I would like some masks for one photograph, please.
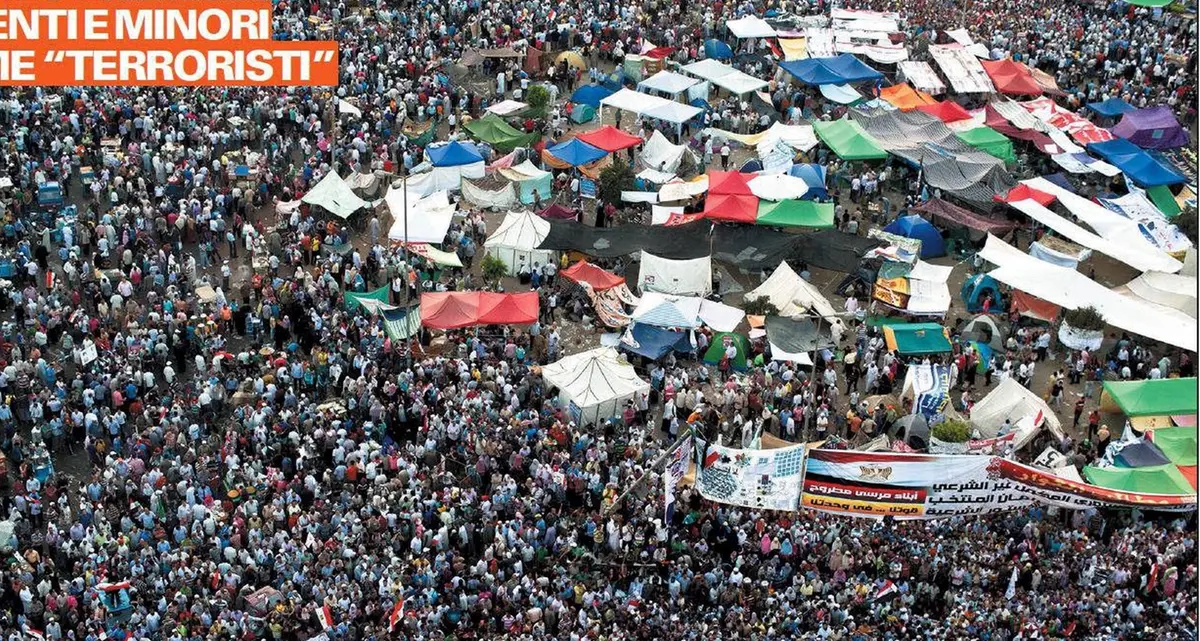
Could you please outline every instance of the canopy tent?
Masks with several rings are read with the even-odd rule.
[[[637,86],[639,91],[651,90],[661,92],[673,96],[677,96],[691,87],[701,82],[694,78],[667,70],[663,70],[639,82]]]
[[[1031,187],[1028,183],[1021,183],[1015,187],[1002,197],[998,196],[995,200],[999,202],[1011,203],[1023,200],[1030,199],[1045,207],[1049,207],[1056,199],[1054,194]]]
[[[1198,451],[1197,430],[1195,426],[1154,429],[1147,434],[1173,464],[1180,466],[1196,466],[1198,462]]]
[[[731,34],[740,39],[755,38],[769,38],[776,37],[776,31],[764,20],[755,16],[746,16],[741,18],[727,21],[726,26],[729,30]]]
[[[599,101],[602,107],[611,107],[639,114],[644,117],[662,120],[676,124],[680,124],[688,121],[703,113],[702,109],[679,103],[660,97],[625,88]]]
[[[451,203],[445,191],[435,192],[423,198],[418,198],[411,194],[406,195],[404,186],[399,189],[390,186],[384,200],[393,219],[393,223],[388,235],[389,240],[400,242],[437,244],[443,242],[457,207]]]
[[[1108,489],[1149,494],[1164,494],[1168,495],[1195,494],[1196,490],[1181,473],[1177,466],[1169,464],[1155,466],[1132,468],[1087,466],[1083,468],[1083,475],[1091,484]]]
[[[710,196],[717,195],[752,195],[753,191],[750,185],[752,175],[740,172],[711,170],[707,173],[708,179],[708,192]]]
[[[1008,138],[990,127],[985,125],[962,131],[956,132],[956,136],[964,142],[972,146],[1009,163],[1014,163],[1016,159],[1012,141]]]
[[[817,121],[812,124],[819,139],[825,144],[840,158],[844,160],[870,160],[887,158],[887,154],[878,141],[864,131],[859,123],[846,119],[831,121]]]
[[[1000,235],[1006,234],[1018,225],[1013,222],[976,213],[939,198],[933,198],[909,209],[912,211],[925,214],[929,217],[978,231]]]
[[[901,355],[916,355],[942,353],[947,353],[952,351],[947,329],[936,323],[909,323],[911,324],[887,325],[882,328],[886,345],[889,350],[894,351]]]
[[[1176,118],[1171,107],[1159,106],[1125,113],[1119,123],[1111,129],[1114,134],[1146,149],[1169,149],[1188,146],[1189,140],[1187,132],[1180,124]]]
[[[334,171],[330,171],[301,198],[302,202],[310,205],[319,207],[340,218],[346,219],[358,210],[368,206],[368,203],[358,196],[344,179]]]
[[[690,295],[707,296],[712,290],[712,262],[709,256],[694,259],[676,260],[658,257],[646,251],[642,251],[640,257],[638,287],[641,292],[655,292],[673,295]]]
[[[958,103],[948,99],[940,102],[934,102],[931,104],[923,104],[916,106],[917,110],[934,116],[946,123],[958,122],[971,119],[972,115]]]
[[[915,109],[924,105],[935,105],[939,102],[926,92],[915,90],[907,83],[902,83],[881,89],[879,97],[897,108],[905,111]]]
[[[605,157],[607,152],[577,138],[573,138],[565,142],[560,143],[546,149],[546,151],[555,158],[573,167],[577,167],[597,161]]]
[[[975,93],[992,93],[996,90],[988,74],[975,55],[958,43],[948,45],[929,45],[929,53],[934,60],[942,70],[955,92],[960,94]]]
[[[935,258],[946,254],[944,241],[939,231],[929,222],[917,215],[906,215],[898,218],[883,228],[886,232],[921,241],[920,258]]]
[[[1101,402],[1102,409],[1111,402],[1124,414],[1129,417],[1196,414],[1198,409],[1197,396],[1197,378],[1175,378],[1134,381],[1104,381]]]
[[[542,376],[546,383],[559,391],[558,404],[567,408],[573,421],[582,426],[619,416],[625,404],[649,393],[650,385],[638,377],[633,367],[613,348],[602,347],[567,356],[542,368]]]
[[[777,309],[782,317],[795,317],[811,313],[822,318],[829,325],[831,334],[836,341],[840,341],[845,329],[843,320],[825,296],[814,286],[800,277],[786,262],[781,262],[766,280],[752,291],[744,295],[744,301],[750,301],[765,297]]]
[[[593,84],[589,84],[580,87],[573,92],[569,101],[578,104],[587,105],[594,108],[599,108],[602,100],[614,94],[614,91],[601,85]]]
[[[428,147],[425,151],[434,167],[448,167],[468,165],[483,162],[483,157],[473,144],[456,141],[452,141],[444,143],[437,143]]]
[[[519,165],[498,170],[502,176],[512,181],[516,188],[519,201],[525,204],[534,204],[540,201],[546,201],[552,197],[553,173],[537,168],[528,158]]]
[[[509,275],[516,275],[524,268],[532,269],[534,265],[543,265],[556,259],[556,251],[538,249],[550,230],[550,222],[528,211],[509,212],[497,229],[484,242],[486,254],[500,259],[507,266]]]
[[[577,135],[576,139],[603,151],[610,153],[642,144],[642,139],[635,135],[627,133],[610,125],[605,125],[597,129]]]
[[[420,311],[422,324],[429,328],[446,330],[480,325],[499,324],[530,325],[538,320],[538,294],[534,292],[516,294],[481,292],[457,292],[422,292]]]
[[[726,64],[714,59],[705,59],[682,66],[683,71],[696,77],[709,82],[734,94],[741,95],[765,88],[769,83],[744,73]]]
[[[993,61],[983,61],[981,64],[992,81],[995,87],[1000,93],[1012,95],[1041,95],[1044,91],[1034,78],[1027,66],[1010,58]]]
[[[529,104],[519,101],[506,99],[488,106],[485,110],[486,112],[500,116],[509,116],[520,112],[528,108]]]
[[[473,137],[492,146],[496,149],[505,152],[521,147],[527,147],[532,145],[541,137],[536,132],[527,134],[520,131],[511,126],[499,116],[493,114],[489,114],[464,124],[463,128]]]
[[[733,58],[733,52],[729,45],[716,39],[709,39],[705,41],[703,46],[705,57],[710,59],[723,60]]]
[[[560,272],[561,276],[578,283],[585,283],[596,291],[602,291],[622,284],[626,282],[625,278],[605,270],[592,264],[585,260],[581,260]]]
[[[748,340],[744,335],[728,332],[719,332],[714,334],[710,345],[703,355],[702,359],[705,364],[718,365],[725,359],[728,347],[734,347],[734,355],[728,364],[731,369],[738,371],[744,371],[748,369],[748,362],[747,358],[751,353],[750,345]]]
[[[784,227],[799,227],[832,228],[834,224],[834,202],[822,203],[807,200],[785,199],[777,202],[771,202],[760,199],[756,224]]]
[[[1010,429],[1027,417],[1032,418],[1035,427],[1044,425],[1060,440],[1064,434],[1058,417],[1041,397],[1018,383],[1015,378],[1009,377],[1004,379],[990,392],[972,406],[970,414],[970,423],[979,430],[981,438],[995,438],[1007,419]]]
[[[705,218],[716,221],[725,222],[752,223],[757,221],[759,200],[756,196],[750,195],[726,194],[715,195],[711,193],[706,198],[704,213]]]
[[[902,61],[897,64],[898,76],[902,78],[915,89],[931,95],[939,95],[946,92],[946,87],[928,62],[920,61]]]
[[[1072,269],[1052,264],[1029,255],[990,235],[979,256],[999,267],[988,274],[996,280],[1066,309],[1074,309],[1086,306],[1094,306],[1107,323],[1117,328],[1192,351],[1197,348],[1197,326],[1195,320],[1173,314],[1167,314],[1147,304],[1122,296]]]
[[[809,187],[807,181],[801,178],[787,174],[762,174],[749,179],[748,185],[752,194],[763,200],[779,201],[802,198],[807,192]]]
[[[1145,188],[1157,186],[1179,184],[1187,182],[1187,178],[1173,167],[1157,159],[1127,140],[1120,138],[1088,145],[1088,150],[1098,155],[1106,161],[1117,167],[1138,185]]]
[[[688,332],[670,330],[665,328],[635,323],[627,331],[618,342],[617,348],[654,360],[658,360],[672,351],[683,353],[692,353],[694,349]]]
[[[881,79],[883,75],[859,60],[852,54],[844,53],[838,56],[830,58],[811,58],[793,61],[786,61],[779,64],[782,69],[803,83],[813,85],[836,85],[853,84]]]
[[[1122,99],[1117,97],[1113,97],[1101,102],[1088,103],[1087,107],[1099,115],[1113,118],[1138,110],[1134,106]]]

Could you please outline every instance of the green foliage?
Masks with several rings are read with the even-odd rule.
[[[1197,237],[1200,233],[1200,228],[1198,228],[1197,211],[1196,207],[1188,206],[1171,222],[1194,244],[1200,244],[1200,238]]]
[[[531,84],[528,89],[525,96],[525,102],[530,105],[531,109],[538,114],[543,114],[550,102],[550,92],[544,85],[538,84]]]
[[[1063,321],[1072,328],[1081,330],[1102,331],[1106,327],[1106,322],[1100,313],[1093,306],[1087,306],[1072,310],[1065,310],[1063,314]]]
[[[612,164],[601,171],[597,188],[599,198],[602,202],[612,204],[618,207],[622,206],[621,192],[632,189],[635,179],[635,175],[630,165],[623,160],[614,157]]]
[[[779,314],[779,310],[766,296],[743,301],[743,309],[747,315],[768,316],[775,316]]]
[[[970,439],[971,433],[970,425],[965,421],[957,419],[947,419],[933,426],[931,430],[931,436],[940,441],[951,443],[961,443],[966,442]]]
[[[481,271],[485,282],[494,285],[498,284],[503,277],[508,274],[508,269],[505,263],[500,259],[492,255],[485,255],[481,263]]]

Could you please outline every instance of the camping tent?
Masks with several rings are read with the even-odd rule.
[[[985,125],[964,131],[956,132],[956,136],[964,142],[993,156],[1010,163],[1017,161],[1011,139]]]
[[[744,300],[751,301],[760,298],[766,298],[778,309],[781,316],[792,317],[813,313],[823,318],[831,326],[831,335],[839,342],[845,330],[843,321],[832,305],[818,289],[803,279],[785,262],[781,262],[768,278],[758,287],[744,296]]]
[[[842,119],[834,121],[817,121],[812,124],[819,139],[824,143],[840,158],[844,160],[863,160],[882,159],[887,157],[887,153],[875,138],[866,133],[858,123],[847,119]]]
[[[512,127],[500,117],[490,113],[483,117],[464,124],[464,128],[475,138],[488,144],[500,151],[507,152],[519,147],[526,147],[531,145],[541,137],[536,132],[526,134]]]
[[[1044,91],[1034,78],[1027,66],[1010,58],[996,61],[982,61],[982,65],[995,87],[1000,93],[1014,95],[1041,95]]]
[[[311,189],[302,197],[301,201],[312,206],[318,206],[340,218],[345,219],[360,209],[365,207],[369,204],[355,194],[349,184],[334,171],[330,171]]]
[[[479,325],[502,324],[529,325],[537,321],[539,304],[537,292],[529,292],[517,294],[468,291],[422,293],[420,311],[422,324],[432,329],[454,329]]]
[[[550,155],[572,167],[577,167],[597,161],[605,157],[607,152],[587,143],[583,142],[577,138],[573,138],[565,142],[560,143],[548,148],[547,151]]]
[[[642,139],[635,135],[627,133],[610,125],[604,125],[598,129],[577,135],[576,139],[607,152],[614,152],[642,144]]]
[[[914,449],[923,450],[928,447],[930,440],[930,431],[926,417],[918,412],[900,417],[894,422],[890,431],[898,435],[903,435],[903,442]]]
[[[1116,408],[1129,417],[1197,414],[1197,379],[1193,377],[1134,381],[1104,381],[1100,407],[1108,412]]]
[[[748,339],[740,334],[725,332],[719,332],[714,334],[710,345],[703,355],[703,361],[707,364],[718,365],[725,356],[727,347],[731,346],[735,347],[735,354],[730,365],[733,370],[742,371],[748,369],[747,358],[750,353],[750,347]]]
[[[779,67],[793,76],[802,83],[813,85],[836,84],[834,85],[852,84],[877,80],[883,77],[881,73],[873,69],[848,52],[831,58],[810,58],[779,63]]]
[[[509,212],[495,232],[490,235],[484,243],[486,254],[500,259],[508,268],[509,275],[516,275],[524,267],[532,268],[534,264],[543,265],[557,257],[555,251],[537,249],[549,232],[550,222],[528,211]]]
[[[889,350],[895,351],[901,355],[916,355],[942,353],[947,353],[951,351],[951,345],[945,328],[936,323],[912,323],[908,324],[890,325],[882,327],[886,345]]]
[[[605,346],[565,357],[542,368],[542,376],[547,384],[559,390],[558,403],[568,408],[571,418],[580,426],[619,416],[625,404],[649,393],[650,385],[638,377],[633,367],[614,349]]]
[[[579,105],[587,105],[594,109],[599,108],[601,101],[614,93],[614,91],[601,85],[593,84],[589,84],[581,87],[575,90],[570,97],[570,101]]]
[[[916,215],[908,215],[896,219],[884,228],[884,231],[901,236],[921,241],[920,258],[935,258],[946,255],[944,242],[940,233],[934,226],[924,219]]]
[[[1180,472],[1177,466],[1170,463],[1156,466],[1133,468],[1110,467],[1104,468],[1088,466],[1083,469],[1083,475],[1090,484],[1110,489],[1131,492],[1154,494],[1195,494],[1196,490]]]
[[[1122,138],[1126,139],[1140,147],[1148,149],[1169,149],[1187,146],[1190,142],[1186,131],[1177,120],[1171,108],[1167,106],[1158,106],[1125,113],[1120,122],[1112,128],[1112,132]]]
[[[1122,99],[1117,97],[1113,97],[1101,102],[1088,103],[1087,107],[1097,114],[1102,116],[1114,118],[1130,112],[1137,111],[1137,108]]]
[[[1040,396],[1026,388],[1010,377],[1005,379],[971,408],[970,423],[977,428],[983,438],[994,438],[1007,419],[1011,427],[1015,427],[1023,419],[1032,417],[1034,426],[1045,425],[1056,437],[1061,439],[1063,435],[1061,424],[1057,416]]]
[[[712,291],[712,262],[709,256],[687,260],[673,260],[659,257],[642,250],[640,263],[638,283],[639,290],[643,292],[656,292],[674,295],[693,295],[706,296]]]
[[[807,190],[801,199],[808,200],[827,200],[829,196],[826,186],[826,172],[823,166],[813,163],[796,163],[788,170],[788,175],[802,179],[807,185]]]
[[[1129,141],[1121,138],[1088,145],[1088,149],[1119,169],[1129,177],[1138,185],[1144,188],[1185,183],[1188,179],[1172,166],[1157,159]]]
[[[597,291],[602,291],[625,283],[625,278],[614,274],[592,264],[585,260],[581,260],[560,272],[560,275],[570,280],[580,283],[585,283]]]

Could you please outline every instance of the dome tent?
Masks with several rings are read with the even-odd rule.
[[[921,240],[920,258],[924,259],[940,257],[946,255],[945,244],[940,232],[929,222],[917,215],[908,215],[896,219],[885,227],[884,231],[917,240]]]

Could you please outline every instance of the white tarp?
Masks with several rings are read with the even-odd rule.
[[[685,153],[691,153],[686,145],[676,145],[671,143],[661,132],[656,129],[644,145],[639,154],[639,159],[647,168],[662,172],[677,173]]]
[[[626,88],[601,100],[601,107],[605,106],[633,112],[649,118],[653,118],[678,124],[690,120],[703,112],[702,108],[694,107],[649,94],[631,90]]]
[[[1149,241],[1164,251],[1173,254],[1186,251],[1193,246],[1191,242],[1143,193],[1132,192],[1116,199],[1098,199],[1105,207],[1119,214],[1125,219],[1134,223],[1138,231]]]
[[[952,45],[929,45],[929,53],[941,68],[956,93],[993,93],[995,89],[991,80],[977,58],[970,52],[959,44]]]
[[[651,90],[658,91],[673,95],[677,95],[700,82],[692,77],[666,70],[663,70],[637,84],[639,90]]]
[[[681,179],[671,181],[661,187],[658,193],[658,202],[669,202],[686,200],[704,193],[708,190],[708,175],[700,175],[697,179],[685,181]]]
[[[664,206],[655,204],[651,206],[652,221],[651,222],[652,225],[664,225],[669,222],[672,216],[676,216],[683,215],[685,208],[682,206]]]
[[[1124,295],[1134,296],[1148,303],[1181,312],[1193,318],[1197,318],[1197,296],[1198,282],[1197,277],[1156,272],[1146,272],[1115,291]]]
[[[829,84],[827,85],[819,85],[819,90],[824,97],[839,104],[850,105],[863,99],[863,96],[856,90],[848,85],[837,85]]]
[[[1121,211],[1125,211],[1123,205],[1129,206],[1134,215],[1125,215],[1065,189],[1041,177],[1022,181],[1029,186],[1054,195],[1064,207],[1104,238],[1115,243],[1127,244],[1151,255],[1165,255],[1166,253],[1186,250],[1191,244],[1143,195],[1134,193],[1113,201]],[[1182,264],[1172,258],[1177,267],[1166,261],[1156,270],[1173,273],[1182,268]]]
[[[676,178],[676,174],[669,172],[664,172],[651,168],[645,168],[638,173],[636,177],[651,183],[662,185]]]
[[[348,101],[338,98],[338,114],[348,114],[357,117],[361,117],[362,113],[360,109]]]
[[[740,39],[753,38],[768,38],[776,36],[776,31],[764,20],[755,16],[747,16],[742,18],[728,21],[726,25],[731,33],[736,37]]]
[[[740,95],[766,87],[769,83],[739,71],[731,66],[713,59],[705,59],[681,67],[686,72],[703,80],[708,81],[733,93]]]
[[[639,272],[638,285],[640,292],[655,292],[676,295],[687,295],[706,296],[711,293],[712,275],[712,262],[709,256],[687,260],[673,260],[655,256],[642,250]]]
[[[500,116],[507,116],[518,112],[528,107],[527,103],[509,99],[488,106],[486,111],[493,113]]]
[[[741,309],[711,300],[703,299],[700,304],[698,315],[701,321],[706,325],[716,331],[725,332],[733,332],[747,314]]]
[[[509,269],[509,275],[515,275],[525,267],[539,266],[555,259],[555,251],[537,249],[550,231],[550,222],[528,211],[509,212],[497,229],[484,242],[486,253],[502,260]]]
[[[906,82],[916,90],[923,91],[932,95],[938,95],[946,92],[946,86],[937,75],[928,62],[920,61],[903,61],[898,64],[899,75],[904,78]]]
[[[510,182],[495,190],[489,190],[479,186],[468,180],[462,180],[461,189],[463,199],[469,203],[481,208],[497,210],[508,210],[520,206],[519,200],[515,186]]]
[[[344,220],[360,209],[368,206],[367,202],[355,194],[349,184],[334,171],[330,171],[300,199],[306,204],[318,206]]]
[[[934,265],[918,259],[908,274],[908,278],[941,283],[947,283],[955,266],[944,266]]]
[[[480,161],[475,163],[455,166],[433,167],[430,170],[435,190],[457,190],[461,188],[463,178],[474,179],[483,178],[486,173],[486,166],[484,162]]]
[[[581,424],[596,423],[602,420],[620,416],[626,402],[635,400],[641,395],[649,393],[650,385],[638,377],[633,367],[612,347],[602,347],[568,356],[542,368],[542,377],[551,386],[558,388],[560,405],[568,408],[572,420]]]
[[[1015,379],[1010,377],[1003,380],[989,393],[972,407],[970,415],[970,423],[979,431],[982,438],[986,439],[995,438],[1007,418],[1012,429],[1023,419],[1032,418],[1035,426],[1042,423],[1060,440],[1063,436],[1060,421],[1048,405],[1036,394],[1018,383]]]
[[[623,202],[638,203],[648,203],[652,204],[658,202],[658,192],[627,191],[621,191],[621,199]]]
[[[908,280],[909,294],[906,310],[911,314],[930,315],[945,315],[951,303],[951,296],[947,283],[943,281],[921,280],[910,276]]]
[[[1181,318],[1182,314],[1168,314],[1150,305],[1122,295],[1099,284],[1076,271],[1048,263],[1026,254],[989,234],[985,246],[980,255],[983,259],[1000,267],[988,273],[996,280],[1066,309],[1094,306],[1109,325],[1194,352],[1197,348],[1197,324],[1195,319]]]
[[[832,30],[827,28],[810,27],[806,29],[806,44],[807,56],[810,58],[823,58],[836,57],[837,53],[835,49],[835,38]]]
[[[674,296],[653,292],[644,292],[631,316],[633,322],[661,327],[698,328],[702,322],[699,317],[701,304],[704,299],[687,296]]]
[[[808,184],[802,179],[785,173],[759,175],[751,179],[748,184],[751,191],[757,198],[773,201],[777,201],[800,198],[808,191]]]
[[[830,302],[822,295],[818,289],[803,279],[785,262],[781,262],[771,275],[758,287],[744,296],[747,301],[765,297],[779,310],[781,316],[788,317],[803,316],[811,312],[820,316],[829,323],[834,340],[839,343],[845,330],[843,321]]]
[[[446,192],[440,191],[423,198],[414,198],[412,193],[408,195],[406,212],[403,189],[389,188],[384,200],[394,221],[389,233],[389,240],[413,243],[441,243],[444,239],[457,206],[451,203]]]

